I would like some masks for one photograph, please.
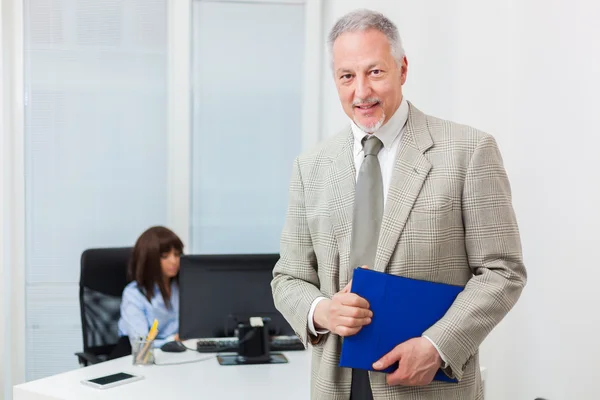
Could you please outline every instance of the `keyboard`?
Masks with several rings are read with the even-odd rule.
[[[197,351],[201,353],[238,352],[238,338],[232,337],[226,338],[213,338],[199,339],[197,343]],[[273,336],[270,346],[270,351],[292,351],[305,350],[304,346],[297,336]]]
[[[296,336],[275,336],[272,340],[270,346],[270,351],[287,351],[306,350],[300,339]]]

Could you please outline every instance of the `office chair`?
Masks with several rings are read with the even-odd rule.
[[[74,353],[78,358],[80,365],[85,366],[102,362],[107,360],[119,341],[118,330],[118,321],[120,317],[120,307],[123,290],[127,284],[127,274],[128,264],[132,251],[132,247],[123,247],[119,248],[106,248],[88,249],[83,252],[81,258],[80,286],[79,295],[83,340],[83,352]]]

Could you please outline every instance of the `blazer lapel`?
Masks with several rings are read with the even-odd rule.
[[[340,272],[339,270],[340,284],[345,285],[348,281],[348,272],[350,244],[352,228],[353,210],[355,194],[356,172],[353,156],[353,137],[351,131],[348,130],[347,140],[343,142],[340,152],[332,160],[331,172],[327,181],[328,202],[330,211],[331,219],[340,257]]]
[[[423,153],[434,144],[428,130],[425,115],[409,103],[409,114],[406,127],[401,139],[397,157],[392,175],[382,222],[375,265],[374,269],[384,273],[413,206],[413,205],[432,166]]]

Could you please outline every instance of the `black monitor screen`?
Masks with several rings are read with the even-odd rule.
[[[247,322],[250,317],[270,318],[269,331],[271,335],[294,335],[292,328],[274,306],[271,288],[272,271],[279,258],[279,254],[253,254],[251,255],[182,255],[179,281],[180,291],[179,335],[181,339],[235,336],[235,330],[238,322]]]

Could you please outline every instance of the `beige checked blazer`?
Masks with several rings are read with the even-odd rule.
[[[478,348],[484,339],[516,303],[526,282],[526,271],[523,263],[517,223],[511,203],[511,190],[494,137],[474,129],[426,115],[409,103],[409,117],[400,144],[385,208],[374,269],[407,277],[464,286],[463,291],[443,318],[425,332],[448,358],[446,373],[459,379],[459,384],[435,381],[424,387],[388,386],[383,373],[369,372],[374,399],[423,400],[467,400],[483,398],[479,370]],[[348,400],[350,393],[351,369],[338,367],[342,338],[332,333],[315,338],[308,332],[307,318],[311,304],[318,296],[332,297],[352,279],[348,272],[355,180],[355,168],[352,154],[353,138],[350,127],[295,160],[290,187],[288,212],[281,238],[281,256],[273,272],[272,288],[275,304],[307,347],[312,349],[311,399]]]

